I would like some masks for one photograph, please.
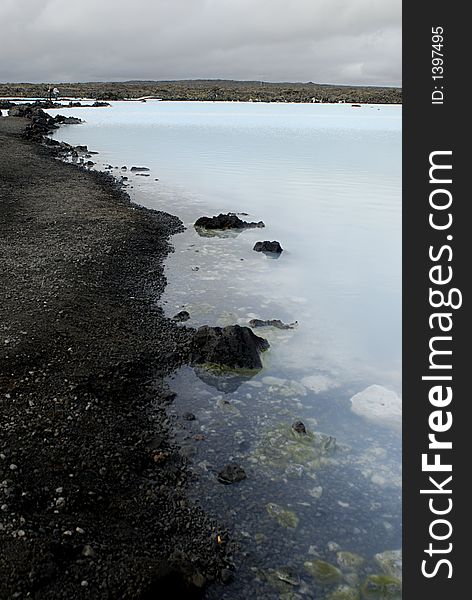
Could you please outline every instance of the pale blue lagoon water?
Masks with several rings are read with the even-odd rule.
[[[97,168],[112,164],[114,174],[129,176],[129,192],[136,202],[180,216],[188,229],[173,238],[174,252],[166,262],[168,286],[162,301],[169,317],[184,308],[192,314],[188,325],[247,323],[252,318],[299,321],[295,330],[256,329],[272,344],[264,358],[264,370],[248,380],[225,379],[183,368],[169,382],[178,393],[173,409],[177,437],[198,475],[194,488],[195,497],[225,523],[242,545],[236,557],[239,568],[234,585],[209,593],[213,598],[327,598],[341,585],[357,589],[367,575],[383,571],[374,554],[401,547],[400,431],[394,427],[369,420],[352,412],[350,398],[374,383],[401,394],[401,107],[300,104],[150,102],[117,102],[107,109],[68,109],[61,112],[86,119],[82,126],[63,126],[54,137],[99,151]],[[248,220],[264,220],[266,228],[245,231],[238,235],[200,237],[192,226],[197,217],[230,211],[248,213]],[[249,477],[244,482],[226,487],[216,481],[215,472],[232,459],[243,465]],[[306,563],[320,558],[341,567],[340,582],[321,582],[312,576]],[[279,240],[285,251],[277,261],[251,250],[255,241]],[[308,444],[293,437],[289,425],[299,417],[316,435]],[[278,577],[276,569],[289,565],[301,578],[296,586]],[[357,552],[366,562],[354,569],[343,564],[342,551]],[[318,432],[337,438],[337,450],[320,449]],[[120,170],[122,165],[150,167],[150,177],[137,176]],[[295,513],[299,523],[290,528],[274,504]],[[196,421],[183,421],[180,415],[187,410],[196,414]],[[206,439],[196,442],[193,436],[202,432]]]

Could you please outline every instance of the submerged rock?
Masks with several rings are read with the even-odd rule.
[[[232,213],[224,214],[220,213],[218,216],[210,217],[201,217],[195,222],[194,227],[198,228],[213,229],[236,229],[257,228],[261,228],[265,226],[262,221],[256,222],[247,222],[242,220],[236,215]]]
[[[246,479],[246,473],[242,467],[235,463],[231,463],[227,465],[218,473],[217,478],[220,483],[226,484],[230,484],[238,482]]]
[[[296,465],[304,470],[314,471],[321,466],[330,462],[337,448],[336,439],[324,433],[311,431],[305,428],[306,433],[302,434],[295,432],[292,427],[284,424],[273,430],[266,433],[262,438],[253,455],[255,459],[267,468],[274,469],[286,474],[289,467]]]
[[[284,508],[279,505],[275,503],[269,503],[266,505],[266,509],[269,515],[273,518],[283,527],[291,529],[296,529],[299,523],[299,519],[295,512]]]
[[[380,425],[400,428],[402,420],[402,402],[400,397],[393,391],[379,385],[372,385],[351,397],[351,410],[356,414]]]
[[[375,560],[385,574],[389,576],[394,577],[400,580],[402,579],[402,550],[395,550],[391,551],[385,551],[385,552],[376,554],[374,557]]]
[[[360,600],[360,595],[359,591],[355,588],[351,587],[347,585],[340,585],[328,596],[327,600]]]
[[[317,394],[339,386],[339,384],[330,378],[324,375],[319,374],[315,375],[306,376],[302,378],[301,383],[308,389],[312,391]]]
[[[337,553],[337,560],[339,565],[343,570],[350,571],[356,571],[364,562],[364,558],[361,556],[355,553],[347,551],[341,551]]]
[[[202,326],[195,332],[191,345],[191,362],[198,364],[220,365],[229,368],[246,369],[250,370],[262,368],[260,353],[268,349],[269,345],[268,341],[254,334],[251,329],[237,325],[232,325],[221,328],[217,327]]]
[[[304,564],[305,569],[315,578],[318,583],[325,584],[331,584],[339,582],[342,580],[342,573],[337,567],[327,562],[320,560],[315,560],[311,561],[306,561]]]
[[[259,241],[254,245],[253,250],[257,252],[271,253],[276,254],[280,254],[284,251],[278,241]]]
[[[288,324],[284,323],[278,319],[265,320],[257,319],[253,319],[249,321],[249,326],[254,328],[265,327],[269,327],[269,326],[284,330],[290,329],[294,329],[298,325],[298,321]]]
[[[198,378],[207,385],[216,388],[217,390],[226,394],[234,392],[244,383],[248,382],[257,374],[258,370],[232,369],[226,368],[216,365],[194,365],[194,371]]]
[[[402,585],[400,579],[385,575],[372,575],[367,578],[362,586],[362,592],[364,600],[401,600],[402,594]]]
[[[297,434],[302,435],[306,435],[307,433],[306,427],[302,421],[297,420],[293,423],[291,427],[293,431]]]
[[[276,577],[280,580],[293,586],[297,586],[300,585],[300,578],[298,574],[293,568],[287,567],[281,567],[274,570]]]
[[[172,317],[172,320],[175,321],[180,322],[184,322],[190,319],[190,315],[189,312],[184,310],[185,311],[181,311]]]

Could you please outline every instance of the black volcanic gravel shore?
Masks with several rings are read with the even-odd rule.
[[[200,587],[214,579],[228,579],[224,559],[225,537],[199,508],[189,505],[185,495],[186,473],[184,461],[169,441],[165,406],[173,398],[162,379],[186,359],[191,332],[166,319],[155,302],[165,286],[162,262],[170,250],[168,238],[182,227],[176,217],[139,208],[105,175],[87,172],[54,159],[46,149],[21,137],[27,120],[0,117],[0,244],[1,266],[0,307],[0,598],[68,599],[85,598],[114,599],[200,597]]]

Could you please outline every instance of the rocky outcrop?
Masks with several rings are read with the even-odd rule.
[[[191,362],[198,365],[207,364],[219,365],[231,369],[262,369],[260,353],[268,349],[269,345],[268,341],[254,334],[251,329],[237,325],[222,327],[201,326],[195,333],[191,345]]]
[[[79,124],[84,123],[82,122],[84,121],[79,118],[73,117],[69,117],[62,115],[57,115],[54,119],[55,122],[59,124]]]
[[[40,141],[43,137],[59,127],[55,119],[40,109],[32,108],[26,108],[25,110],[21,110],[19,106],[10,110],[10,116],[17,116],[30,118],[30,124],[25,128],[24,137],[28,139]]]
[[[298,325],[298,321],[288,324],[284,323],[278,319],[265,320],[257,319],[253,319],[249,321],[249,326],[253,328],[266,327],[273,327],[284,330],[290,329],[294,329]]]
[[[281,254],[283,251],[283,249],[278,241],[258,241],[254,246],[253,250],[257,252],[271,253],[276,254]]]
[[[194,225],[197,228],[212,229],[219,229],[223,230],[228,229],[236,229],[259,228],[266,227],[262,221],[256,222],[249,222],[241,220],[236,214],[232,213],[222,214],[222,213],[217,216],[211,217],[201,217],[196,221]]]

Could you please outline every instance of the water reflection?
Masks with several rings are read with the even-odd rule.
[[[401,529],[401,433],[398,428],[401,382],[401,110],[397,107],[361,107],[309,105],[264,105],[149,102],[145,104],[114,103],[111,110],[84,109],[72,114],[88,121],[79,127],[62,128],[54,135],[72,144],[85,144],[100,152],[98,166],[142,164],[152,169],[149,179],[128,173],[133,198],[144,205],[178,214],[188,228],[173,239],[175,250],[165,265],[169,285],[161,301],[169,318],[184,310],[191,315],[186,325],[254,325],[258,321],[274,321],[255,332],[269,340],[271,347],[263,356],[264,370],[251,376],[184,367],[169,382],[178,395],[173,406],[177,440],[198,476],[189,488],[195,500],[228,524],[239,547],[234,558],[238,568],[233,585],[209,589],[208,599],[360,600],[399,597]],[[280,240],[284,250],[281,260],[270,260],[252,250],[262,230],[199,232],[192,226],[200,216],[243,210],[250,221],[265,221],[264,239]],[[232,485],[222,485],[216,476],[229,462],[240,464],[248,477]],[[292,427],[297,420],[303,423],[308,434],[296,437]],[[366,418],[366,407],[372,416],[388,399],[390,411],[381,410],[380,418]],[[275,322],[298,325],[288,329]]]

